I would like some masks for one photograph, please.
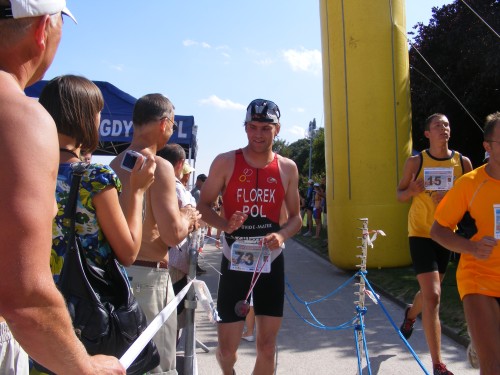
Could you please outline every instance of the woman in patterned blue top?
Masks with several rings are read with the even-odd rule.
[[[115,173],[109,166],[100,164],[90,164],[81,180],[76,212],[76,233],[80,237],[87,261],[92,265],[101,266],[105,265],[113,251],[121,265],[130,266],[135,260],[140,247],[142,232],[142,210],[144,193],[153,181],[156,164],[153,158],[139,157],[131,173],[131,189],[120,198],[129,200],[127,212],[123,212],[120,206],[118,195],[121,191],[121,184]],[[101,92],[95,84],[84,77],[69,75],[53,78],[45,87],[40,96],[40,102],[53,117],[57,127],[60,149],[60,162],[56,190],[58,212],[53,225],[53,244],[50,264],[54,280],[57,281],[63,265],[66,248],[65,234],[70,230],[62,224],[64,209],[68,199],[72,176],[71,163],[80,162],[80,155],[86,152],[92,152],[97,148],[99,131],[100,115],[104,102]]]

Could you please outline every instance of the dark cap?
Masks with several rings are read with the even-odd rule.
[[[275,124],[279,123],[280,115],[280,111],[277,105],[273,102],[269,100],[261,99],[255,99],[248,105],[246,114],[245,123],[252,121],[261,122],[275,123]]]
[[[207,178],[208,177],[204,174],[201,174],[197,176],[197,180],[200,180],[204,182]]]

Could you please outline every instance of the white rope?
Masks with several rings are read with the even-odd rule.
[[[126,369],[130,366],[140,353],[170,316],[172,312],[176,310],[177,306],[187,293],[193,282],[194,281],[190,281],[176,296],[173,300],[171,300],[163,310],[159,313],[142,333],[129,348],[119,360],[123,367]]]
[[[415,50],[423,60],[429,67],[441,82],[446,88],[453,97],[454,99],[464,110],[467,113],[474,123],[480,130],[483,134],[483,130],[482,128],[465,106],[459,99],[436,71],[420,52],[410,40],[406,35],[406,33],[398,26],[397,25],[398,30],[403,34],[408,42]]]
[[[177,307],[189,290],[193,283],[196,296],[207,314],[208,319],[212,324],[220,321],[215,305],[211,297],[211,294],[205,282],[195,279],[193,279],[177,294],[153,320],[144,331],[129,348],[120,359],[120,363],[127,369],[142,351],[144,348],[170,316],[175,311]]]
[[[495,34],[497,38],[500,38],[500,36],[485,20],[476,12],[475,12],[473,8],[468,5],[465,1],[466,0],[461,0],[463,4],[467,6],[484,24]]]
[[[403,33],[408,42],[415,50],[429,67],[443,84],[452,96],[460,105],[465,111],[481,131],[484,132],[482,128],[467,109],[453,92],[444,81],[441,77],[424,57],[407,36],[406,33],[402,32],[398,24],[397,26],[398,30]],[[480,15],[464,0],[460,1],[471,10],[479,19],[482,22],[492,31],[497,38],[500,38],[500,36]],[[420,72],[419,73],[428,79],[430,79]]]
[[[438,90],[442,92],[442,94],[453,100],[454,98],[445,90],[435,82],[429,77],[414,66],[410,66],[412,67],[410,68],[419,74],[424,78]]]

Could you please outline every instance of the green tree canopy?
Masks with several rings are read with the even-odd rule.
[[[325,156],[325,137],[324,128],[319,128],[316,132],[316,134],[313,140],[312,157],[312,175],[326,175]]]
[[[278,153],[293,160],[296,164],[301,177],[300,182],[300,189],[307,187],[307,181],[309,177],[309,158],[310,142],[309,138],[304,138],[290,144],[276,139],[273,146],[273,150]],[[316,181],[320,181],[322,177],[326,175],[325,166],[325,153],[324,132],[324,128],[319,128],[316,132],[312,145],[312,162],[311,166],[312,172],[312,178]]]
[[[433,17],[427,26],[420,23],[415,26],[414,44],[410,49],[410,75],[412,118],[413,127],[412,132],[414,149],[421,150],[429,146],[423,135],[423,124],[428,116],[437,112],[444,113],[449,119],[452,128],[450,146],[471,158],[474,166],[480,165],[484,156],[482,145],[482,132],[477,124],[482,127],[486,116],[491,113],[500,110],[500,57],[499,52],[500,40],[490,28],[500,33],[500,0],[466,0],[466,2],[478,15],[474,14],[461,0],[457,0],[453,3],[439,8],[433,8]],[[463,105],[464,109],[440,80],[437,73]]]
[[[289,158],[290,156],[288,143],[285,140],[278,138],[274,140],[273,145],[273,151],[285,157]]]
[[[298,168],[300,174],[305,174],[307,177],[308,169],[309,145],[309,140],[306,138],[304,138],[290,144],[288,148],[289,150],[289,155],[290,159],[294,160]]]

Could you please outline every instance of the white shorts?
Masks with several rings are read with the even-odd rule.
[[[13,337],[11,332],[6,322],[0,322],[0,374],[5,375],[29,375],[29,360],[27,354]]]

